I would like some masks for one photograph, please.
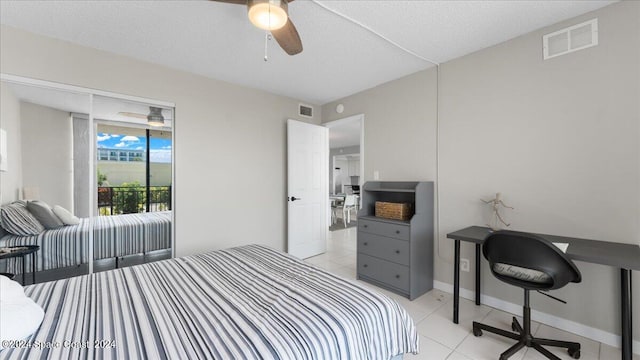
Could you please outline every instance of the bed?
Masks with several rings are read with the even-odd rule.
[[[117,358],[126,359],[390,359],[404,353],[418,353],[418,336],[414,323],[406,311],[394,301],[385,296],[334,275],[294,257],[261,245],[249,245],[234,248],[34,285],[25,288],[25,293],[45,309],[45,317],[38,331],[26,340],[27,344],[49,345],[49,349],[7,348],[0,352],[0,359],[44,358],[49,359]]]
[[[6,235],[0,239],[0,246],[39,245],[40,249],[36,254],[38,272],[63,268],[74,267],[88,263],[89,239],[89,231],[93,228],[94,260],[110,259],[135,254],[141,254],[171,247],[171,211],[93,217],[93,219],[85,218],[80,219],[80,224],[47,230],[37,235],[29,236]],[[21,272],[20,262],[13,259],[7,262],[7,271],[16,274]],[[29,256],[27,260],[29,270],[31,260]]]

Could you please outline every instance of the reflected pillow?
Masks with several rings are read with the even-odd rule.
[[[32,215],[43,225],[45,229],[55,229],[64,226],[64,224],[53,212],[49,205],[44,202],[35,200],[37,201],[29,201],[27,204],[27,208]]]
[[[55,205],[52,210],[55,215],[65,224],[63,225],[77,225],[80,223],[80,219],[64,208],[58,205]]]
[[[0,208],[0,220],[3,228],[8,232],[14,235],[21,236],[27,236],[39,234],[45,230],[42,224],[28,211],[23,202],[15,202],[1,207]]]

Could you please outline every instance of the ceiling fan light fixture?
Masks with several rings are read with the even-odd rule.
[[[147,117],[147,121],[148,125],[156,127],[164,126],[164,118],[162,114],[162,108],[156,107],[150,107],[150,112],[148,116]]]
[[[248,16],[253,25],[261,29],[270,31],[282,28],[288,22],[288,6],[286,0],[249,0],[247,5],[248,7]]]

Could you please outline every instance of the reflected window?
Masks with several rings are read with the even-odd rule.
[[[172,148],[171,131],[131,127],[126,124],[105,123],[98,124],[97,141],[98,149],[97,174],[99,182],[98,195],[98,213],[103,216],[132,213],[163,211],[171,210]]]

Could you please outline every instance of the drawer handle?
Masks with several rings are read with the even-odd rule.
[[[396,230],[396,234],[400,234],[400,230]]]
[[[396,275],[396,279],[399,279],[400,277],[400,275]]]
[[[365,267],[365,268],[369,266],[366,264],[364,264],[363,267]]]
[[[366,242],[364,242],[363,245],[366,246],[369,244]]]
[[[400,250],[396,250],[395,252],[396,254],[400,254]]]

